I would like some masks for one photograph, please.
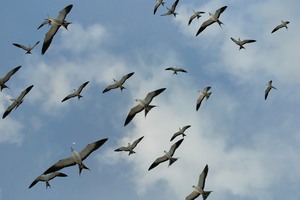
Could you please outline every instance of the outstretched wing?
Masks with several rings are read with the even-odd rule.
[[[80,155],[82,160],[86,159],[91,153],[101,147],[108,139],[109,138],[105,138],[100,140],[99,140],[95,142],[88,144],[83,150],[79,152]]]

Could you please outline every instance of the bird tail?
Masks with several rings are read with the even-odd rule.
[[[130,149],[128,156],[132,154],[137,153],[135,151],[131,150]]]
[[[224,25],[224,23],[219,20],[217,22],[222,29],[222,25]]]
[[[157,107],[156,105],[149,105],[145,107],[145,117],[146,117],[148,113],[152,108]]]
[[[121,85],[120,88],[121,92],[123,89],[127,89],[125,87]]]
[[[169,161],[169,166],[171,166],[174,162],[178,160],[178,158],[170,158]]]
[[[239,49],[239,50],[244,49],[245,49],[245,47],[241,45]]]
[[[63,25],[62,26],[67,30],[68,30],[68,25],[72,23],[72,22],[63,21],[65,22],[61,24]]]
[[[44,182],[46,183],[46,190],[49,186],[51,189],[51,187],[48,181]]]
[[[79,99],[83,97],[83,96],[79,94],[78,96],[78,100],[81,100]]]
[[[1,92],[2,90],[2,89],[6,88],[10,88],[4,84],[2,84],[1,87]]]
[[[80,176],[83,169],[91,170],[85,165],[83,164],[85,163],[81,163],[79,166],[78,164],[79,168],[79,174]]]
[[[206,200],[208,196],[209,196],[212,191],[203,191],[202,195],[203,199],[204,200]]]
[[[212,93],[213,92],[208,92],[206,96],[206,99],[210,99],[209,98]]]
[[[178,13],[174,13],[176,12],[173,13],[173,14],[175,18]]]

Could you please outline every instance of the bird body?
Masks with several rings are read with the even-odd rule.
[[[282,19],[281,24],[277,25],[272,31],[271,33],[273,33],[280,29],[286,27],[284,28],[288,29],[287,24],[291,23],[288,21],[283,21]]]
[[[176,7],[179,1],[180,0],[176,0],[172,5],[172,7],[171,8],[167,8],[168,10],[166,13],[161,15],[161,16],[172,15],[173,15],[175,18],[178,13],[175,12]]]
[[[36,46],[38,45],[40,41],[38,41],[32,46],[30,45],[26,46],[21,44],[15,43],[13,43],[13,45],[19,48],[21,48],[26,51],[26,54],[31,54],[31,50]]]
[[[172,138],[169,140],[171,141],[175,138],[180,135],[184,136],[183,137],[187,135],[184,133],[186,129],[190,128],[191,126],[192,125],[188,125],[186,126],[182,127],[184,128],[179,128],[179,132],[178,130],[177,132],[173,134]]]
[[[173,74],[178,74],[178,72],[182,72],[187,73],[187,71],[182,68],[178,67],[168,67],[170,68],[166,68],[165,70],[169,70],[173,71]]]
[[[18,66],[8,72],[4,77],[0,78],[0,88],[1,92],[4,88],[10,88],[5,84],[11,77],[11,76],[15,74],[21,67],[22,66]]]
[[[267,87],[265,91],[265,100],[266,100],[271,89],[276,89],[272,84],[272,80],[270,80],[267,85]]]
[[[78,97],[78,101],[82,96],[81,93],[83,89],[89,82],[90,81],[88,81],[84,83],[76,90],[74,90],[74,92],[66,96],[62,101],[63,102],[69,99],[77,96]]]
[[[127,79],[131,77],[134,73],[135,72],[131,72],[131,73],[125,75],[120,79],[122,80],[117,81],[114,79],[113,79],[115,83],[108,86],[104,89],[102,93],[108,92],[109,90],[117,88],[120,88],[121,92],[124,89],[126,89],[123,85]]]
[[[209,92],[209,91],[211,87],[209,86],[205,87],[201,92],[200,90],[200,94],[197,100],[196,107],[196,111],[198,111],[198,109],[199,109],[204,98],[208,99],[210,96],[212,92]]]
[[[224,11],[227,7],[228,6],[224,6],[215,11],[215,14],[209,13],[210,17],[211,18],[204,22],[203,22],[201,26],[198,30],[196,34],[196,36],[200,34],[206,27],[216,22],[218,23],[221,28],[222,26],[220,25],[224,24],[219,20],[219,18],[222,12],[224,12]]]
[[[50,187],[51,189],[50,183],[49,185],[49,181],[56,177],[67,177],[67,175],[63,173],[59,172],[56,172],[58,171],[51,173],[43,175],[45,174],[43,174],[39,176],[30,184],[29,188],[33,187],[34,185],[40,181],[45,182],[46,186],[46,188]]]
[[[132,144],[128,143],[127,147],[121,147],[115,150],[116,152],[123,151],[127,151],[130,153],[127,155],[130,155],[137,152],[133,151],[133,150],[137,145],[144,137],[143,135],[142,137],[141,137],[133,142]]]
[[[256,42],[256,40],[250,39],[240,40],[240,38],[238,38],[238,40],[235,39],[231,37],[231,40],[236,44],[239,46],[239,50],[244,49],[246,48],[243,46],[244,44]]]

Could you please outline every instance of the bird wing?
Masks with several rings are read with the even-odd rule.
[[[26,46],[21,44],[15,43],[13,43],[13,45],[19,48],[23,48],[21,49],[27,50],[29,48]]]
[[[83,89],[89,82],[90,81],[88,81],[84,83],[78,88],[77,93],[80,94]]]
[[[4,83],[8,81],[12,75],[16,73],[21,67],[22,66],[18,66],[16,67],[7,73],[2,79],[2,80]]]
[[[239,43],[237,40],[231,37],[231,40],[238,45]]]
[[[191,127],[191,125],[187,125],[183,127],[182,130],[183,132],[187,129]]]
[[[105,138],[100,140],[99,140],[95,142],[88,144],[83,150],[79,152],[80,155],[82,160],[86,159],[91,153],[101,147],[108,139],[109,138]]]
[[[49,175],[49,180],[50,180],[56,177],[67,177],[67,175],[61,172],[56,171],[52,173]]]
[[[169,149],[169,153],[172,157],[175,151],[180,145],[184,139],[181,139],[179,140],[171,146],[170,151]]]
[[[177,137],[179,134],[180,136],[180,132],[179,131],[175,133],[174,133],[170,140],[171,141]]]
[[[209,19],[204,22],[202,24],[198,31],[197,30],[196,36],[200,34],[205,28],[215,22],[216,21],[211,20],[213,19]]]
[[[184,200],[193,200],[197,198],[200,194],[201,193],[199,193],[194,190],[186,197],[186,199]]]
[[[130,149],[127,147],[121,147],[114,150],[115,151],[117,152],[122,151],[128,151]]]
[[[228,7],[226,6],[224,6],[222,7],[217,10],[216,9],[215,15],[218,19],[219,18],[221,13],[225,11],[224,10]]]
[[[197,112],[200,107],[203,100],[205,96],[201,91],[200,94],[200,95],[198,99],[197,100],[196,106],[196,110]]]
[[[153,13],[155,14],[158,8],[161,4],[162,3],[156,3],[154,7],[154,12]]]
[[[137,113],[141,112],[144,108],[144,107],[139,104],[137,105],[131,109],[125,121],[124,126],[126,126],[134,117]]]
[[[273,29],[271,33],[273,33],[279,29],[285,27],[283,26],[285,25],[281,24],[279,25],[278,25]]]
[[[148,171],[154,168],[161,163],[167,161],[168,159],[166,155],[165,155],[163,156],[162,156],[156,159],[151,165],[148,170]]]
[[[66,96],[61,102],[63,102],[69,99],[77,96],[75,92],[73,93],[72,93]]]
[[[42,48],[42,52],[40,53],[44,54],[45,54],[45,53],[50,45],[52,41],[54,36],[58,30],[60,26],[61,25],[57,25],[53,23],[50,28],[48,32],[46,33],[44,41]]]
[[[174,71],[174,67],[169,67],[164,70],[170,70]]]
[[[59,14],[57,18],[58,20],[63,21],[68,13],[70,12],[73,6],[72,4],[71,4],[67,6],[59,12]]]
[[[40,41],[38,41],[30,48],[32,49],[39,44]]]
[[[203,190],[205,186],[205,182],[208,172],[208,166],[207,164],[199,176],[198,184],[199,188],[201,188]]]
[[[70,157],[63,159],[60,160],[46,170],[43,174],[47,174],[57,171],[66,167],[72,166],[76,164],[76,163],[71,155]]]
[[[119,87],[117,82],[116,82],[113,84],[109,85],[104,89],[102,93],[104,93],[110,91],[111,89],[115,89],[115,88]]]
[[[167,88],[162,88],[151,92],[147,94],[146,98],[143,100],[147,103],[145,104],[150,104],[150,103],[154,97],[158,95],[166,89]]]
[[[3,119],[17,106],[17,102],[16,101],[12,101],[14,102],[9,106],[8,107],[4,113],[2,117]]]
[[[41,176],[39,176],[30,184],[29,188],[33,187],[33,186],[41,180]]]
[[[47,24],[50,24],[50,20],[49,19],[45,19],[43,22],[37,29],[39,29],[43,26]]]
[[[143,135],[142,137],[141,137],[133,142],[131,146],[133,150],[137,145],[144,137]]]
[[[193,14],[189,19],[188,25],[190,25],[194,18],[198,17],[197,16],[196,14]]]
[[[135,73],[133,72],[128,74],[127,74],[123,76],[119,82],[121,85],[129,78]]]
[[[179,68],[178,71],[182,72],[187,73],[187,71],[181,68]]]
[[[172,11],[175,11],[177,5],[179,1],[180,0],[176,0],[173,4],[171,8]]]
[[[256,42],[256,40],[248,39],[246,39],[241,42],[242,44],[243,46],[243,44]]]
[[[265,100],[266,100],[269,93],[272,87],[269,85],[268,86],[265,91]]]

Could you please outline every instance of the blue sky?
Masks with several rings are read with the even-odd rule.
[[[185,199],[198,181],[198,177],[207,163],[209,167],[205,188],[213,191],[208,199],[240,200],[285,199],[294,200],[299,199],[299,167],[300,140],[299,109],[300,95],[297,91],[300,85],[299,76],[299,41],[300,30],[296,24],[300,16],[298,10],[299,2],[295,0],[283,1],[276,0],[256,1],[225,0],[213,1],[180,1],[177,7],[178,16],[161,16],[174,1],[169,0],[153,15],[154,1],[101,1],[44,1],[30,0],[25,2],[7,1],[0,6],[1,23],[0,44],[2,49],[0,75],[4,76],[7,72],[18,65],[23,66],[8,82],[9,89],[4,89],[0,95],[0,113],[4,112],[13,97],[30,85],[34,85],[23,104],[0,122],[0,153],[1,157],[0,190],[0,200],[13,199],[117,199]],[[44,183],[39,183],[32,188],[27,189],[31,182],[58,160],[71,155],[70,146],[80,150],[89,143],[108,137],[108,141],[83,162],[92,170],[85,170],[79,177],[77,166],[60,170],[69,176],[65,178],[57,178],[50,181],[51,189],[46,189]],[[68,31],[62,28],[58,31],[45,55],[41,55],[42,42],[49,27],[37,28],[47,16],[56,17],[61,9],[70,4],[74,5],[66,19],[72,22]],[[186,132],[187,136],[174,155],[180,159],[170,167],[164,163],[147,172],[151,163],[174,143],[169,141],[178,128],[189,124],[192,126]],[[151,102],[159,106],[150,111],[146,119],[141,112],[125,127],[123,125],[128,112],[136,103],[134,99],[145,97],[147,93],[162,87],[168,88]],[[222,29],[216,23],[204,30],[198,37],[194,36],[203,22],[209,18],[208,14],[225,5],[229,6],[219,18],[224,24]],[[102,94],[103,88],[130,72],[136,72],[125,84],[126,89],[122,92],[118,89]],[[142,136],[145,137],[135,149],[137,153],[129,157],[126,153],[114,152],[115,149]],[[82,93],[83,97],[80,101],[74,99],[61,103],[62,98],[86,81],[90,81]],[[199,90],[211,85],[212,96],[203,103],[197,113],[195,109]],[[240,51],[229,37],[258,40]],[[11,43],[33,44],[37,41],[42,41],[29,55]],[[178,66],[186,69],[189,73],[176,75],[163,69],[171,66]],[[271,35],[273,29],[282,20],[290,20],[289,29],[281,29]],[[273,84],[277,89],[270,92],[268,99],[264,101],[264,91],[269,80],[273,80]],[[193,14],[193,9],[207,12],[187,26],[189,17]]]

